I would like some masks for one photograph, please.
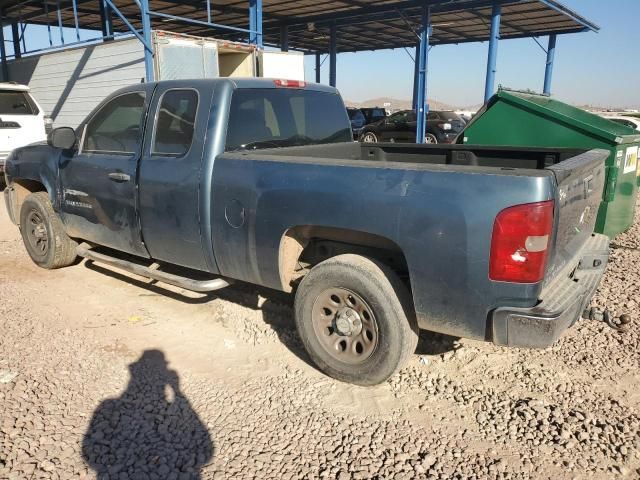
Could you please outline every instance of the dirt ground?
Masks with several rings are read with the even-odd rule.
[[[30,261],[2,203],[0,210],[0,479],[78,479],[341,478],[520,478],[585,479],[640,478],[640,406],[639,337],[637,291],[640,284],[640,227],[615,240],[611,263],[593,304],[608,306],[615,314],[630,313],[633,321],[624,335],[599,322],[581,320],[554,347],[542,351],[510,350],[479,342],[422,333],[419,348],[407,367],[388,382],[375,388],[362,388],[336,382],[317,371],[304,354],[293,327],[290,297],[240,284],[208,296],[190,293],[84,263],[57,271],[42,271]]]

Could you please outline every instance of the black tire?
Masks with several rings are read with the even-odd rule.
[[[438,144],[438,140],[436,136],[434,134],[430,133],[426,133],[425,136],[425,143],[430,144]]]
[[[54,269],[68,266],[75,262],[77,243],[68,237],[58,216],[51,205],[47,192],[37,192],[29,195],[25,198],[20,211],[20,229],[25,247],[34,263],[45,269]]]
[[[379,141],[377,136],[374,132],[370,131],[365,131],[361,136],[361,142],[366,143],[376,143]]]
[[[342,381],[364,386],[376,385],[385,381],[400,369],[417,347],[418,330],[410,292],[394,272],[384,264],[366,257],[350,254],[335,256],[318,264],[304,277],[297,290],[295,300],[295,320],[299,335],[310,357],[320,370],[332,377]],[[352,318],[349,311],[352,294],[354,309],[360,312],[357,316],[361,328],[348,333],[341,331],[337,319],[347,311],[347,318]],[[336,303],[332,300],[345,291],[347,297]],[[324,305],[327,300],[337,309],[333,312],[331,305]],[[369,329],[375,327],[375,336]],[[355,348],[361,340],[360,349]],[[342,346],[343,339],[348,345]],[[372,348],[369,342],[376,343]],[[339,295],[330,295],[335,291]]]
[[[4,173],[0,173],[0,191],[3,191],[6,187],[7,186],[6,183]]]

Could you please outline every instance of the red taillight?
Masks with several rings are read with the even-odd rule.
[[[295,80],[280,79],[276,79],[275,78],[274,83],[276,87],[287,88],[305,88],[307,82],[303,81]]]
[[[495,219],[492,236],[490,257],[489,276],[491,280],[498,281],[522,283],[535,283],[541,281],[544,277],[550,237],[552,233],[554,202],[549,201],[513,206],[501,211]]]

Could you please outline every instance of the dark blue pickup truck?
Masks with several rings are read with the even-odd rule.
[[[209,292],[237,280],[295,293],[295,321],[303,343],[319,368],[338,379],[364,385],[380,383],[392,375],[415,350],[419,328],[508,346],[543,347],[550,345],[582,314],[600,280],[608,258],[608,238],[592,233],[604,181],[605,151],[479,147],[460,145],[359,144],[351,141],[350,125],[342,100],[334,88],[281,80],[251,79],[217,79],[136,84],[111,95],[76,129],[54,129],[47,143],[16,149],[7,160],[5,197],[10,217],[20,228],[29,256],[44,269],[71,265],[79,256],[192,290]]]

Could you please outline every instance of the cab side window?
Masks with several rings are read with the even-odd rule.
[[[133,92],[118,96],[106,104],[91,119],[86,126],[83,147],[83,152],[92,153],[131,154],[138,151],[140,147],[144,109],[145,96],[144,92]]]
[[[198,104],[198,94],[195,90],[187,89],[174,89],[164,93],[161,100],[156,121],[152,154],[178,157],[187,154],[192,144]]]

